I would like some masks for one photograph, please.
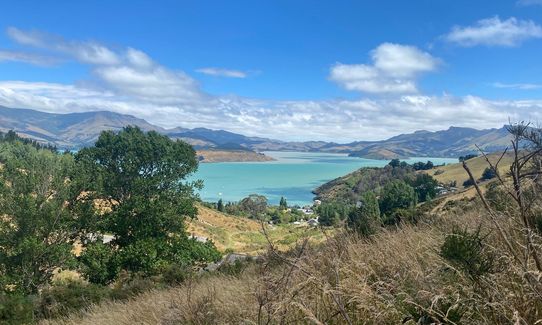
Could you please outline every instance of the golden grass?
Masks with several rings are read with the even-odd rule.
[[[463,182],[467,180],[468,176],[462,166],[462,163],[455,163],[457,164],[452,164],[441,167],[436,167],[427,171],[423,171],[434,177],[438,182],[446,184],[455,181],[458,188],[462,188]],[[475,178],[478,179],[481,177],[483,172],[488,165],[484,157],[478,157],[467,160],[467,164],[471,170]],[[504,156],[499,165],[499,171],[503,176],[508,172],[513,158],[511,153]],[[492,163],[496,163],[501,154],[499,153],[493,153],[488,155],[488,157]]]
[[[324,245],[299,247],[277,259],[276,254],[269,254],[263,263],[251,265],[238,276],[211,274],[188,282],[179,287],[146,293],[130,301],[107,303],[66,319],[46,321],[42,324],[273,324],[281,323],[290,324],[304,323],[311,324],[397,324],[401,323],[412,324],[424,317],[426,321],[453,323],[454,311],[460,311],[462,324],[533,323],[542,318],[542,306],[521,281],[521,274],[511,264],[506,254],[498,255],[502,266],[499,272],[489,275],[476,286],[468,277],[448,263],[439,254],[439,247],[453,225],[474,229],[481,223],[487,231],[491,247],[499,251],[502,244],[490,229],[490,225],[474,201],[446,212],[429,225],[405,226],[398,230],[383,231],[369,239],[362,239],[345,233],[328,240]]]
[[[190,235],[205,237],[211,239],[219,250],[223,251],[230,250],[239,253],[243,253],[251,255],[258,255],[266,250],[268,243],[262,231],[262,225],[257,221],[250,219],[226,214],[200,205],[198,208],[198,218],[187,222],[187,230]],[[316,229],[303,226],[298,226],[290,224],[273,226],[265,225],[266,229],[272,242],[281,250],[286,250],[292,247],[299,238],[308,237],[315,243],[322,242],[326,238],[321,232]]]

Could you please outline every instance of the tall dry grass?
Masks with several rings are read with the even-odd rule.
[[[368,239],[363,239],[347,233],[338,235],[319,246],[312,246],[307,242],[300,243],[297,248],[286,254],[271,250],[261,263],[251,265],[238,276],[215,274],[191,281],[179,287],[145,294],[131,301],[105,304],[66,319],[44,322],[44,324],[295,324],[299,323],[320,324],[428,324],[432,323],[469,324],[533,324],[541,321],[542,301],[535,290],[524,280],[525,275],[506,252],[504,245],[488,223],[476,201],[456,206],[429,223],[415,226],[404,226],[396,230],[385,230]],[[487,244],[495,252],[497,271],[474,280],[441,257],[439,251],[444,239],[455,225],[475,230],[482,223]]]

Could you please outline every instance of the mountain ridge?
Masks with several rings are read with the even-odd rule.
[[[29,109],[11,108],[0,106],[0,131],[14,130],[22,136],[46,143],[50,143],[62,148],[74,149],[92,145],[103,130],[119,130],[128,125],[135,125],[146,131],[154,130],[175,139],[180,139],[189,143],[197,150],[216,149],[222,150],[271,151],[295,151],[345,153],[355,157],[378,159],[387,159],[413,157],[455,157],[478,151],[475,144],[487,151],[502,150],[509,142],[509,136],[505,127],[480,130],[471,128],[451,126],[446,130],[435,131],[419,130],[412,133],[400,134],[385,140],[373,141],[356,141],[344,144],[332,142],[318,141],[291,142],[259,137],[252,137],[223,130],[214,130],[202,127],[191,129],[180,127],[166,129],[152,124],[143,119],[130,115],[106,111],[98,111],[62,114],[45,112]]]

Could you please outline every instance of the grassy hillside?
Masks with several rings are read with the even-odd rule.
[[[146,293],[134,300],[106,304],[92,308],[83,314],[60,320],[45,322],[44,324],[253,324],[261,323],[356,324],[417,324],[421,323],[482,324],[512,323],[519,319],[531,324],[541,317],[536,312],[536,298],[518,283],[516,270],[507,263],[500,265],[498,271],[487,275],[479,285],[473,285],[473,280],[460,269],[456,268],[440,255],[440,248],[449,232],[456,226],[472,230],[480,226],[490,227],[488,220],[479,217],[481,212],[476,202],[460,201],[456,208],[439,212],[439,218],[434,220],[431,225],[405,226],[396,231],[383,231],[368,240],[346,235],[331,239],[322,246],[299,249],[279,259],[272,258],[263,264],[249,266],[237,275],[214,274],[191,281],[179,287]],[[504,245],[494,232],[487,234],[486,239],[495,250]]]
[[[425,172],[437,179],[440,183],[447,184],[454,181],[456,182],[458,188],[462,188],[463,182],[467,180],[468,176],[461,163],[458,163],[434,168],[428,171],[420,171]],[[467,165],[471,170],[475,178],[479,179],[482,175],[483,172],[488,165],[484,157],[478,157],[467,160]],[[503,176],[507,173],[512,162],[512,154],[508,154],[504,156],[499,165],[499,171]],[[499,153],[493,153],[488,155],[488,157],[492,163],[496,163],[502,154]]]
[[[264,251],[267,247],[268,243],[262,231],[262,226],[259,222],[249,219],[225,214],[218,211],[202,206],[198,206],[198,219],[193,220],[188,223],[188,231],[190,234],[211,239],[215,244],[219,250],[256,255]],[[271,241],[280,249],[285,250],[292,247],[296,242],[302,238],[310,238],[312,242],[317,243],[325,240],[325,236],[320,230],[301,225],[288,224],[271,226],[266,224],[265,226]]]

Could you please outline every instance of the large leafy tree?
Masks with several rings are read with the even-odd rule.
[[[240,209],[249,215],[252,219],[259,219],[263,218],[265,213],[267,209],[268,201],[266,197],[262,195],[254,194],[250,194],[249,196],[241,200],[239,204]]]
[[[103,215],[96,228],[98,234],[111,234],[113,238],[108,244],[91,243],[81,258],[85,265],[83,271],[89,279],[104,283],[112,281],[120,269],[147,274],[155,273],[165,266],[172,263],[180,264],[193,263],[197,261],[218,258],[218,254],[213,245],[196,243],[188,238],[185,232],[184,223],[185,218],[194,218],[197,214],[194,190],[198,183],[187,182],[186,178],[197,170],[198,162],[195,152],[191,146],[181,141],[174,141],[165,136],[153,131],[146,133],[136,127],[127,127],[118,133],[107,131],[101,134],[94,147],[83,149],[76,156],[77,160],[89,176],[89,189],[97,198],[106,203]]]
[[[409,209],[413,208],[416,204],[416,194],[413,187],[401,180],[395,180],[390,182],[389,182],[383,187],[380,200],[380,209],[381,213],[390,216],[395,210],[402,209]]]
[[[437,189],[438,184],[437,180],[430,175],[424,173],[416,174],[416,177],[410,182],[415,191],[417,198],[419,202],[424,202],[432,199],[436,197],[437,192],[436,187]]]
[[[73,244],[82,231],[81,227],[93,218],[94,210],[91,202],[82,198],[73,157],[69,154],[64,155],[15,140],[0,143],[0,284],[0,291],[8,289],[28,294],[37,292],[41,286],[49,282],[56,270],[73,266],[74,258],[72,252]]]

